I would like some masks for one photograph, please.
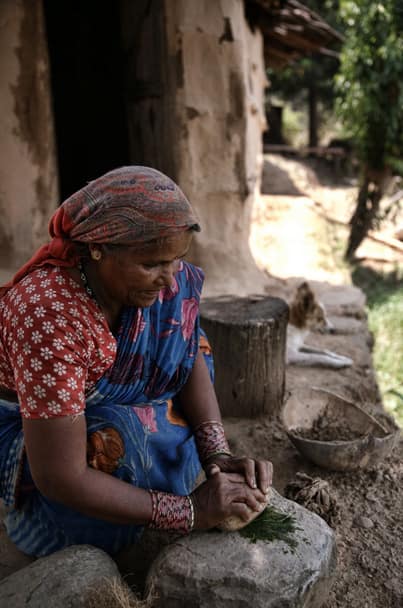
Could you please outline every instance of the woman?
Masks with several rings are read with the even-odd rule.
[[[9,536],[22,551],[39,557],[72,544],[89,543],[114,553],[139,539],[144,526],[181,532],[214,527],[231,514],[245,519],[264,507],[271,480],[271,464],[232,456],[229,452],[210,375],[212,367],[208,344],[199,327],[198,309],[203,279],[202,271],[182,260],[189,248],[193,232],[201,229],[184,194],[169,178],[152,168],[132,166],[114,170],[93,181],[66,200],[50,219],[50,239],[0,292],[0,494],[7,507],[6,525]],[[202,464],[208,480],[194,488]]]

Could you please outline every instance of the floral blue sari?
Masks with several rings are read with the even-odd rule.
[[[135,486],[186,495],[192,491],[201,468],[192,432],[182,416],[177,395],[188,379],[200,346],[203,351],[212,377],[213,371],[212,360],[204,335],[200,330],[198,312],[203,275],[200,269],[184,262],[172,288],[161,292],[160,297],[151,307],[142,309],[128,308],[124,310],[117,336],[117,356],[114,364],[100,380],[86,401],[87,443],[87,457],[89,466],[101,470]],[[73,544],[93,544],[112,554],[137,541],[143,530],[142,526],[115,524],[87,516],[46,498],[35,488],[23,448],[23,436],[18,404],[0,399],[0,494],[8,509],[5,523],[9,536],[22,551],[31,555],[42,556]]]

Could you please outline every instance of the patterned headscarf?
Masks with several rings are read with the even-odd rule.
[[[160,239],[191,228],[199,232],[200,228],[197,219],[187,199],[181,190],[170,178],[153,168],[138,166],[126,166],[111,171],[92,181],[67,199],[52,216],[49,225],[50,242],[40,248],[33,256],[16,274],[10,283],[0,288],[0,296],[35,268],[48,264],[69,267],[75,266],[78,262],[77,252],[72,241],[88,243],[135,245],[140,248],[155,239]]]

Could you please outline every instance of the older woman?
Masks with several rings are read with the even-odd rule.
[[[199,326],[198,310],[203,278],[202,270],[182,261],[199,226],[185,195],[169,178],[152,168],[131,166],[114,170],[93,181],[66,200],[50,219],[50,239],[0,292],[0,495],[7,507],[6,525],[9,536],[22,551],[39,557],[72,544],[90,543],[112,553],[138,540],[144,526],[181,532],[214,527],[229,515],[246,519],[263,508],[271,481],[271,464],[230,455],[211,379],[212,363],[208,343]],[[205,482],[194,488],[201,464],[208,475]]]

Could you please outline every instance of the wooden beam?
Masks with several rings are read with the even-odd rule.
[[[292,48],[301,49],[307,51],[314,52],[321,48],[317,41],[310,40],[309,38],[293,33],[288,30],[283,33],[278,30],[278,28],[273,28],[273,30],[269,33],[270,37],[280,41],[284,44]]]

